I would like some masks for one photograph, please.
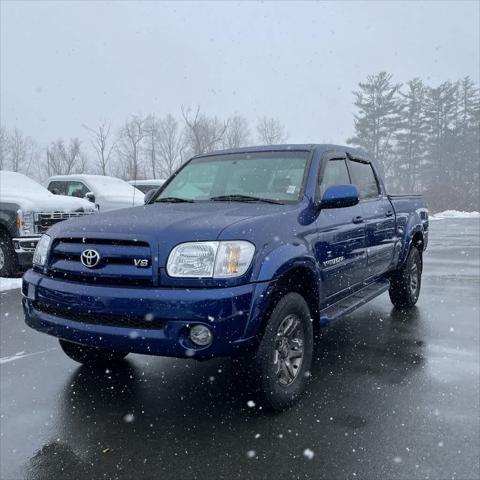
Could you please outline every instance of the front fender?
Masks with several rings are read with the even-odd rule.
[[[293,268],[298,267],[307,267],[311,269],[318,275],[318,270],[316,262],[314,258],[305,245],[299,243],[297,244],[284,244],[278,247],[266,254],[255,276],[255,281],[264,282],[274,280]]]

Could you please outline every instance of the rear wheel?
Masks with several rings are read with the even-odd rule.
[[[59,341],[61,347],[65,354],[78,363],[95,366],[96,365],[105,365],[121,361],[123,359],[128,355],[128,352],[121,352],[95,347],[86,346],[61,339]]]
[[[275,410],[283,410],[294,404],[301,396],[306,386],[312,361],[313,341],[313,330],[310,312],[307,304],[301,295],[294,293],[288,293],[278,302],[271,315],[264,334],[256,352],[249,360],[244,358],[244,363],[249,362],[251,366],[250,375],[260,397],[267,405]]]
[[[389,291],[390,298],[395,307],[403,309],[413,307],[417,302],[419,297],[421,285],[422,266],[422,262],[420,253],[416,247],[412,247],[404,264],[401,268],[392,274],[391,281],[391,285]]]
[[[0,276],[8,276],[14,274],[17,270],[17,258],[9,235],[4,232],[0,231]]]

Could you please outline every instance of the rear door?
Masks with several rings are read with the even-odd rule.
[[[363,281],[366,264],[365,243],[365,226],[361,221],[361,205],[357,205],[349,207],[326,209],[322,209],[317,218],[318,237],[316,244],[316,257],[322,271],[322,293],[323,299],[341,296],[348,293],[349,288],[354,286]],[[332,185],[351,184],[345,156],[339,156],[327,160],[323,170],[318,188],[318,198],[320,199],[327,188]]]
[[[359,188],[361,213],[365,224],[366,232],[366,242],[367,264],[365,279],[381,275],[388,270],[393,258],[395,239],[395,215],[390,201],[383,191],[381,185],[376,176],[371,163],[362,159],[348,158],[348,166],[352,183]]]

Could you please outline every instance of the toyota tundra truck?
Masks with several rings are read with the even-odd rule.
[[[307,385],[316,332],[386,291],[396,308],[407,309],[416,304],[420,293],[423,257],[428,241],[428,214],[422,195],[389,196],[374,162],[354,149],[332,145],[289,145],[234,149],[196,156],[183,165],[160,189],[147,193],[144,206],[63,222],[50,228],[37,245],[32,268],[23,276],[23,306],[28,326],[59,338],[62,349],[72,360],[93,366],[120,361],[129,353],[201,359],[232,355],[245,369],[264,405],[280,411],[297,401]]]

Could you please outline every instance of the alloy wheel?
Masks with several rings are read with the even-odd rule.
[[[283,386],[289,386],[296,378],[300,370],[304,355],[304,332],[301,321],[298,316],[291,314],[286,317],[280,324],[277,331],[275,343],[274,357],[273,361],[275,369],[275,374],[278,382]]]

